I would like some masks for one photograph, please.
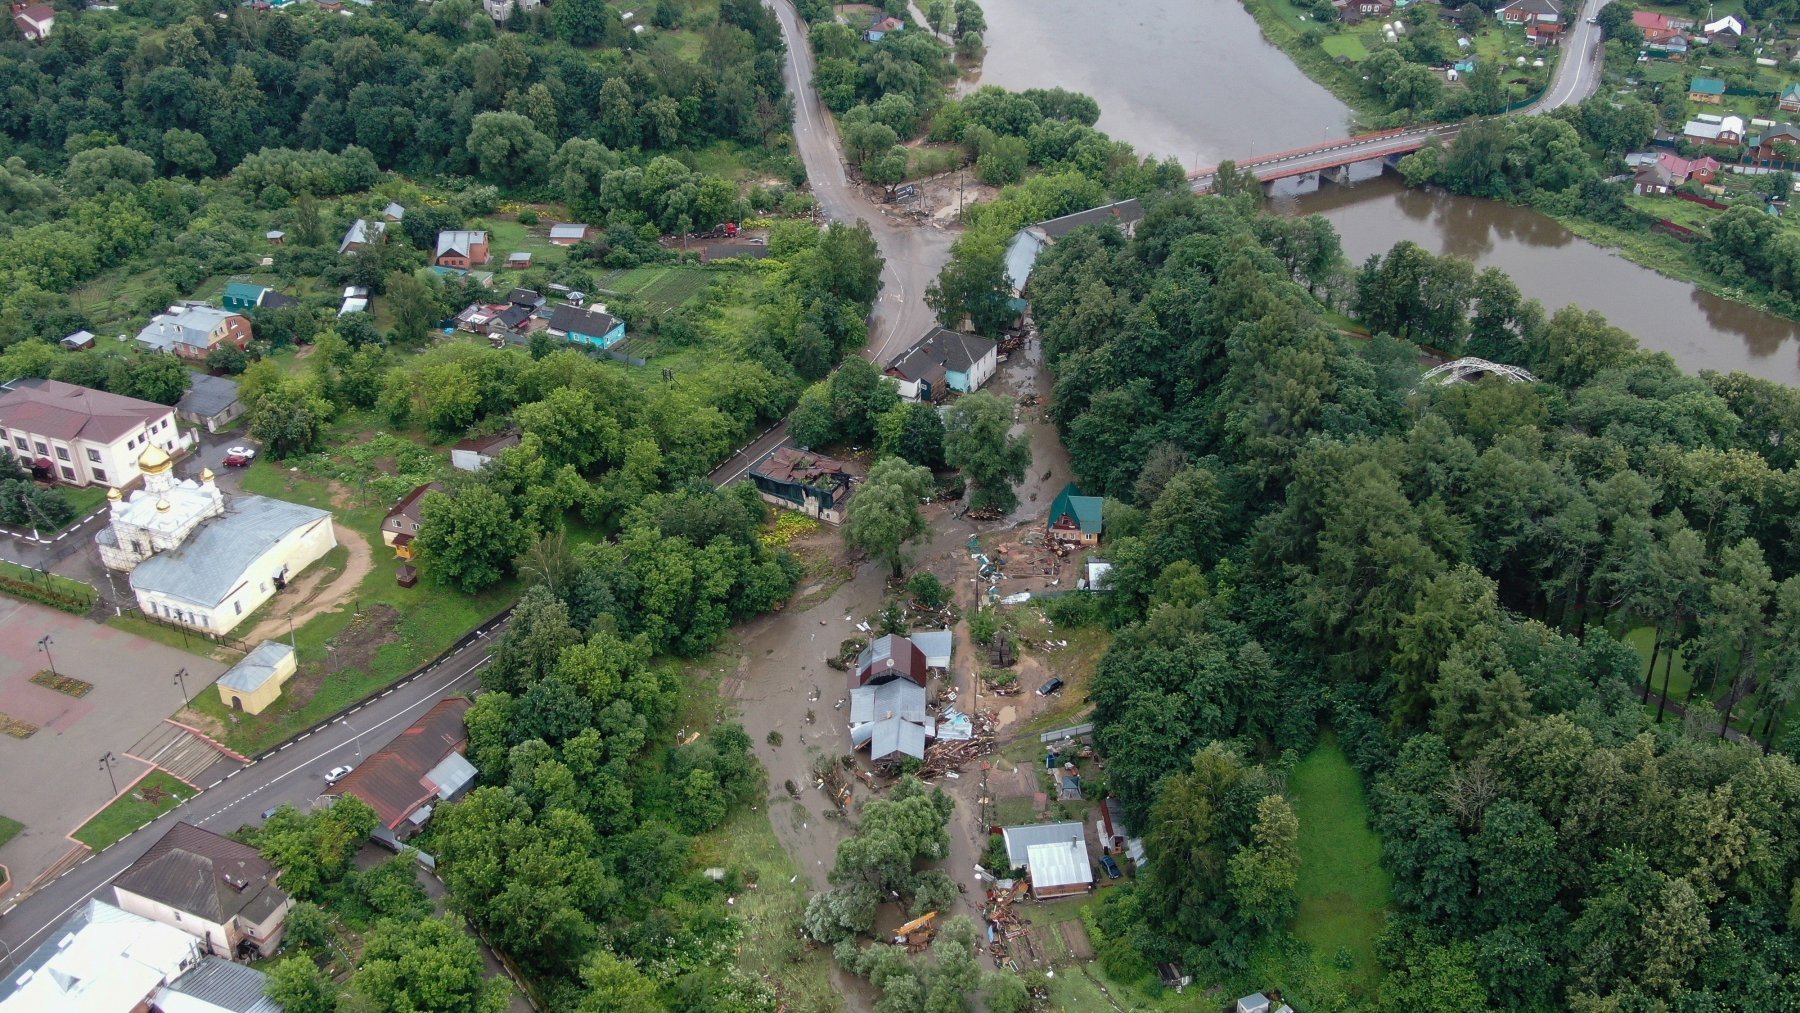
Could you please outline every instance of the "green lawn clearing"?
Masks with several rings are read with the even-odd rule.
[[[1298,885],[1300,908],[1292,926],[1296,937],[1312,946],[1314,963],[1322,978],[1339,977],[1344,990],[1372,999],[1382,975],[1373,944],[1392,902],[1389,877],[1379,864],[1381,841],[1369,825],[1369,813],[1360,778],[1329,732],[1315,749],[1293,769],[1289,779],[1289,796],[1300,825],[1299,847],[1302,860]],[[1347,952],[1351,960],[1349,970],[1341,969],[1339,954]]]
[[[196,794],[195,789],[161,770],[154,770],[124,794],[98,813],[73,834],[74,838],[98,852],[129,835],[156,817]]]
[[[1356,35],[1344,34],[1325,37],[1321,43],[1321,47],[1329,56],[1360,62],[1368,59],[1369,53],[1361,38]]]
[[[0,814],[0,847],[2,847],[25,828],[24,824]]]

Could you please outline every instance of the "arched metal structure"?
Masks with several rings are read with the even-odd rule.
[[[1465,357],[1438,366],[1425,373],[1420,379],[1415,389],[1421,388],[1430,382],[1445,385],[1461,382],[1484,375],[1496,375],[1514,383],[1534,383],[1538,380],[1529,372],[1519,367],[1497,363],[1474,357]]]

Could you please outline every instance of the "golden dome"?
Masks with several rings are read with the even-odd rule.
[[[200,479],[202,483],[206,483],[214,481],[215,475],[213,471],[209,468],[203,468],[200,474]]]
[[[110,488],[107,494],[107,499],[116,502],[122,500],[122,494],[120,490],[116,488]]]
[[[150,445],[139,455],[138,462],[141,471],[146,474],[160,474],[169,470],[171,463],[171,459],[165,451],[154,445]]]

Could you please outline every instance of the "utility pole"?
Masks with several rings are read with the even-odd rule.
[[[179,687],[184,705],[189,702],[189,697],[185,687],[185,678],[188,673],[184,666],[174,674],[174,683]]]
[[[38,647],[40,651],[46,655],[47,660],[52,675],[56,677],[57,673],[55,668],[52,654],[50,648],[54,643],[53,637],[46,633],[38,642]]]
[[[100,766],[108,773],[114,796],[117,796],[118,792],[116,782],[116,778],[113,773],[113,765],[115,761],[114,755],[108,750],[100,759]]]

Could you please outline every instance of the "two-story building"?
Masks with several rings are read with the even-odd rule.
[[[253,335],[251,320],[239,313],[203,305],[178,305],[152,318],[151,322],[137,334],[136,341],[143,349],[174,354],[186,359],[203,359],[216,347],[227,342],[242,350],[248,347]]]
[[[22,378],[0,387],[0,427],[6,447],[22,466],[40,479],[78,485],[126,486],[139,479],[138,456],[150,445],[171,453],[188,445],[176,425],[174,408],[46,378]]]
[[[395,550],[396,556],[403,559],[412,559],[414,552],[412,544],[421,528],[423,519],[423,504],[428,493],[445,491],[445,486],[439,482],[430,482],[416,487],[404,496],[389,510],[381,525],[382,537],[385,545]]]
[[[489,237],[487,231],[455,230],[439,232],[434,262],[437,266],[464,270],[488,263],[490,258]]]
[[[1535,23],[1560,23],[1562,19],[1562,6],[1555,0],[1512,0],[1497,7],[1494,11],[1496,18],[1504,24],[1513,25],[1527,25]]]
[[[789,447],[779,447],[766,455],[751,468],[750,477],[764,500],[778,507],[797,511],[832,524],[842,524],[851,492],[851,477],[842,462]]]
[[[967,393],[979,389],[994,375],[997,363],[997,344],[990,339],[935,327],[917,344],[891,361],[885,373],[897,381],[902,398],[909,401],[926,402],[941,400],[948,392]]]
[[[278,948],[294,899],[276,884],[281,873],[254,848],[183,821],[176,824],[111,883],[118,908],[200,938],[208,952],[229,959],[242,955],[269,956]]]
[[[1145,217],[1141,201],[1133,198],[1127,200],[1047,220],[1020,229],[1009,243],[1005,259],[1005,269],[1015,295],[1023,293],[1036,260],[1041,253],[1076,229],[1091,225],[1111,225],[1128,237],[1134,235],[1136,226]]]
[[[27,41],[40,41],[48,37],[54,27],[56,10],[46,3],[28,4],[12,4],[13,18],[16,26]]]

